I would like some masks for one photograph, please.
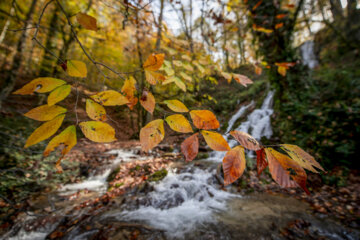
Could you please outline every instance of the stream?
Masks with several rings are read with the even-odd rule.
[[[308,232],[317,238],[334,239],[360,239],[360,233],[351,231],[328,219],[320,219],[312,215],[307,204],[293,198],[263,193],[241,196],[230,186],[223,189],[215,177],[216,169],[224,156],[225,152],[211,152],[208,158],[190,163],[174,163],[168,170],[167,176],[162,180],[156,183],[150,183],[147,187],[128,192],[104,210],[70,228],[61,238],[74,240],[89,239],[98,239],[99,235],[107,233],[107,239],[128,239],[129,233],[128,229],[141,229],[141,235],[136,235],[136,239],[285,239],[278,230],[291,222],[306,226]],[[228,132],[234,129],[247,132],[259,140],[263,137],[271,138],[272,133],[270,117],[273,112],[272,107],[274,92],[269,91],[260,108],[248,113],[255,106],[254,102],[240,107],[228,122],[228,127],[224,138],[228,140]],[[108,153],[117,156],[111,165],[105,166],[102,174],[91,176],[81,183],[65,185],[55,194],[55,202],[65,210],[68,206],[66,201],[61,203],[62,197],[84,189],[91,190],[87,197],[92,198],[100,196],[106,192],[107,186],[106,180],[112,170],[123,162],[141,160],[140,156],[136,154],[136,150],[113,150]],[[31,239],[44,239],[63,221],[64,217],[53,217],[45,221],[42,226],[33,230],[27,226],[31,225],[36,216],[25,216],[22,222],[12,228],[10,232],[5,235],[4,239],[20,240]],[[234,126],[238,119],[248,116],[239,126]],[[234,147],[237,143],[233,140],[229,140],[230,147]],[[76,213],[80,216],[85,213],[80,210]],[[248,157],[253,157],[253,152],[248,152]]]

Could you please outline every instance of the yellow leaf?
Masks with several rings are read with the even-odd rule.
[[[163,82],[162,81],[162,85],[165,85],[170,83],[175,82],[175,78],[177,77],[174,76],[172,76],[168,78]]]
[[[191,57],[187,55],[182,55],[182,57],[181,55],[182,59],[186,60],[190,62],[191,61]]]
[[[189,122],[183,115],[179,114],[175,114],[165,118],[166,121],[172,130],[179,132],[186,133],[193,132],[192,128]]]
[[[151,54],[148,58],[143,65],[144,69],[148,71],[156,71],[160,69],[164,61],[165,55],[163,54]]]
[[[71,90],[71,86],[69,85],[62,85],[50,93],[47,99],[48,105],[51,106],[61,101],[67,97],[70,94]]]
[[[228,144],[221,134],[220,134],[216,132],[202,130],[201,133],[203,136],[208,146],[212,149],[216,151],[226,151],[230,150],[230,148]]]
[[[97,102],[103,105],[104,106],[110,106],[123,105],[129,103],[128,99],[118,92],[113,90],[109,90],[101,92],[91,96],[92,99]]]
[[[186,63],[187,64],[183,64],[183,68],[187,70],[192,72],[193,70],[194,72],[194,69],[190,64]]]
[[[127,106],[132,110],[135,105],[137,104],[138,100],[135,96],[136,90],[136,81],[132,76],[128,79],[126,79],[122,88],[121,91],[125,96],[128,99],[129,103],[127,103]]]
[[[186,87],[185,83],[178,78],[179,77],[174,77],[174,81],[177,86],[183,91],[186,92]]]
[[[183,65],[181,61],[175,60],[174,59],[173,63],[175,66],[180,67]]]
[[[285,77],[286,75],[286,67],[282,66],[278,66],[277,70],[279,74]]]
[[[90,30],[97,31],[97,20],[93,17],[86,14],[82,13],[79,12],[76,16],[77,20],[78,21],[80,25],[86,29]]]
[[[164,75],[160,73],[156,72],[150,71],[145,70],[145,75],[146,79],[150,84],[155,85],[158,83],[156,82],[162,82],[166,79]]]
[[[190,111],[188,109],[181,101],[177,100],[165,100],[164,102],[172,111],[177,112],[186,112]]]
[[[207,110],[193,110],[189,112],[192,119],[193,123],[197,128],[202,129],[208,130],[211,129],[216,129],[220,127],[220,125],[216,117],[211,111]]]
[[[295,145],[285,144],[281,144],[281,145],[288,155],[302,167],[313,172],[317,173],[317,171],[312,167],[315,167],[323,171],[325,171],[324,170],[318,162],[309,154],[299,147]]]
[[[60,127],[65,117],[65,114],[63,114],[58,116],[52,120],[44,123],[32,133],[29,137],[26,142],[25,147],[26,148],[42,141],[52,136]]]
[[[106,114],[106,112],[103,106],[97,103],[90,99],[87,99],[86,102],[86,112],[89,117],[93,120],[98,121],[104,121],[107,119]]]
[[[54,151],[58,146],[63,145],[64,145],[61,153],[63,156],[69,152],[77,143],[76,132],[76,127],[73,125],[68,127],[58,135],[51,139],[46,148],[43,154],[44,156],[48,156],[50,152]]]
[[[244,148],[241,146],[236,146],[228,152],[226,154],[223,160],[224,183],[225,186],[232,183],[238,179],[240,177],[241,177],[245,169],[246,163]]]
[[[140,97],[140,102],[143,107],[150,113],[153,114],[153,110],[154,112],[156,102],[154,97],[150,91],[144,90],[141,99]]]
[[[192,78],[190,76],[183,72],[178,73],[180,74],[183,79],[188,81],[191,82],[192,80]]]
[[[109,124],[97,121],[88,121],[86,122],[81,122],[79,125],[82,131],[86,138],[90,139],[91,141],[98,142],[112,142],[116,140],[115,135],[115,129],[109,125]]]
[[[48,121],[53,119],[57,116],[66,112],[68,110],[60,106],[54,105],[51,106],[47,105],[43,105],[38,107],[36,107],[23,115],[27,117],[38,121]]]
[[[67,72],[69,76],[75,77],[79,77],[84,78],[87,76],[87,68],[85,63],[81,61],[75,60],[69,60],[67,61],[67,65],[66,72]]]
[[[47,77],[43,77],[41,78],[37,78],[25,85],[20,89],[12,93],[15,94],[23,95],[32,94],[33,92],[44,93],[49,92],[62,85],[66,84],[66,82],[62,80],[54,78]]]
[[[164,122],[161,118],[150,122],[140,130],[140,141],[142,148],[143,151],[148,151],[150,150],[157,145],[163,140],[165,134],[163,122]]]

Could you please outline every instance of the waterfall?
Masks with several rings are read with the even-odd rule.
[[[307,66],[311,69],[314,69],[319,64],[315,54],[314,51],[314,45],[315,45],[313,41],[305,41],[300,47],[301,56],[303,63],[303,65]]]

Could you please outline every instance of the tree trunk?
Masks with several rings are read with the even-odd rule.
[[[53,12],[53,14],[50,21],[49,29],[47,34],[45,46],[47,50],[53,51],[53,50],[57,44],[56,43],[56,39],[58,20],[58,6],[56,3]],[[53,66],[54,60],[52,56],[46,51],[42,61],[40,69],[40,76],[42,77],[50,75],[53,71]]]
[[[164,4],[164,0],[160,0],[161,5],[160,6],[160,13],[158,19],[158,25],[157,38],[155,48],[156,51],[159,51],[162,37],[161,34],[162,36],[162,28],[163,14]]]
[[[12,66],[10,70],[9,74],[5,79],[4,83],[3,83],[1,92],[0,97],[0,109],[2,108],[2,104],[3,102],[8,96],[13,89],[15,85],[15,83],[21,67],[22,58],[23,54],[23,50],[24,50],[28,32],[25,30],[23,30],[19,39],[17,46],[15,55],[13,59]],[[31,3],[28,13],[26,15],[25,22],[23,27],[24,29],[28,28],[29,25],[36,6],[37,0],[33,0]]]

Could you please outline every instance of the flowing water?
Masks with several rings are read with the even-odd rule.
[[[315,54],[314,49],[315,46],[314,41],[307,41],[303,43],[300,48],[301,56],[303,63],[303,65],[307,66],[311,69],[314,69],[317,65],[318,67],[319,63]]]
[[[354,237],[336,224],[326,221],[321,221],[306,213],[308,205],[294,199],[264,194],[256,194],[244,196],[234,193],[232,187],[222,188],[215,176],[217,166],[224,156],[224,152],[212,152],[208,159],[201,160],[168,169],[168,175],[158,183],[150,183],[151,187],[149,191],[135,191],[123,197],[120,203],[91,218],[91,222],[83,223],[93,225],[91,230],[81,230],[81,224],[69,230],[62,239],[91,239],[110,225],[129,223],[146,224],[146,229],[152,229],[149,236],[140,239],[270,239],[281,239],[278,229],[289,221],[300,218],[310,221],[313,225],[309,231],[317,233],[320,231],[325,238],[332,239],[356,239],[359,235]],[[228,139],[228,132],[234,129],[247,132],[259,140],[263,137],[271,137],[272,133],[270,117],[273,112],[272,103],[274,92],[269,91],[261,107],[252,111],[239,126],[234,126],[238,119],[243,118],[248,111],[254,106],[253,102],[240,108],[228,122],[228,127],[224,136],[232,147],[236,146],[236,141]],[[90,189],[95,191],[99,197],[107,188],[106,180],[112,169],[123,161],[130,161],[142,158],[131,151],[116,150],[109,152],[118,156],[111,165],[105,166],[102,174],[92,176],[82,183],[65,185],[59,191],[58,195],[67,195],[83,189]],[[34,231],[25,231],[24,224],[14,227],[15,234],[8,233],[8,239],[18,240],[31,239],[43,239],[59,224],[59,220],[55,220]],[[114,234],[110,239],[122,239],[121,233]],[[27,217],[23,222],[30,222],[36,217]]]

